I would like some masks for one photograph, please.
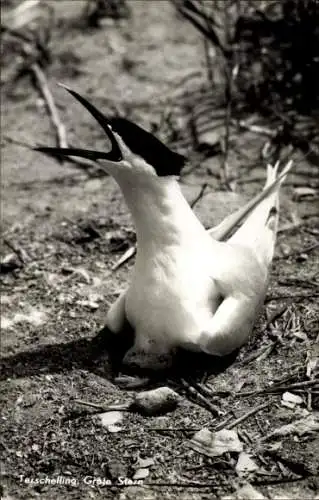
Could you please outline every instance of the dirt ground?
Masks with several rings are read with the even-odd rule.
[[[13,253],[18,262],[15,270],[2,273],[1,319],[2,349],[1,397],[2,401],[1,434],[3,499],[86,499],[105,498],[132,499],[188,499],[235,498],[243,484],[248,483],[266,498],[312,499],[318,495],[318,438],[313,431],[291,432],[268,439],[269,434],[287,424],[300,420],[305,424],[318,416],[318,388],[312,386],[318,329],[318,194],[301,198],[295,188],[305,187],[318,188],[318,169],[298,156],[295,168],[282,190],[281,222],[268,296],[263,313],[248,346],[243,348],[235,362],[222,373],[209,375],[207,383],[216,396],[208,396],[220,410],[218,418],[183,385],[176,381],[170,385],[183,397],[176,410],[163,416],[147,417],[126,411],[115,433],[106,428],[95,410],[75,404],[75,398],[104,405],[131,400],[135,393],[122,390],[110,382],[105,364],[89,366],[85,357],[89,340],[103,327],[108,307],[129,280],[132,261],[113,272],[112,267],[134,240],[134,230],[120,191],[112,179],[78,167],[68,162],[61,163],[31,150],[26,145],[55,144],[55,135],[43,101],[26,76],[13,86],[4,88],[2,96],[2,259]],[[47,72],[50,87],[72,144],[93,147],[103,139],[88,116],[56,82],[61,81],[88,96],[101,108],[131,106],[137,119],[146,126],[158,121],[153,106],[165,95],[173,95],[178,81],[191,74],[205,75],[205,60],[202,41],[196,31],[184,20],[178,17],[169,1],[130,1],[131,18],[118,21],[106,20],[100,29],[84,28],[76,22],[83,9],[83,2],[53,2],[56,13],[56,25],[52,40],[53,61]],[[197,215],[209,226],[261,189],[265,174],[256,159],[256,168],[245,170],[246,157],[255,158],[266,140],[249,132],[237,133],[236,142],[247,156],[234,155],[232,167],[240,175],[236,193],[222,191],[217,177],[209,174],[219,171],[219,156],[210,159],[181,179],[188,201],[195,199],[205,181],[211,188],[196,206]],[[191,449],[188,441],[198,429],[213,429],[227,418],[237,419],[263,403],[269,404],[237,425],[236,430],[245,450],[257,465],[256,470],[241,475],[236,468],[238,453],[232,452],[212,458]],[[149,459],[148,476],[135,485],[133,478],[141,459]],[[301,397],[299,403],[283,404],[282,396],[287,391]],[[36,484],[40,478],[56,478],[57,484]],[[274,393],[263,391],[276,384],[283,388]],[[300,387],[288,388],[299,381]],[[75,484],[65,484],[68,477]]]

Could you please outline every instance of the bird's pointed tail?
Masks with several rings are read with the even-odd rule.
[[[275,187],[251,212],[243,224],[228,241],[232,243],[240,244],[252,248],[259,260],[267,265],[269,265],[273,257],[279,218],[279,193],[281,184],[283,183],[291,167],[292,163],[290,161],[278,176],[279,161],[275,166],[267,165],[267,177],[264,189],[265,192],[269,187],[275,183]]]

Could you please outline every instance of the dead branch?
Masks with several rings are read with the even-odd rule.
[[[181,379],[180,381],[182,386],[183,386],[194,401],[195,402],[209,411],[215,416],[221,416],[222,413],[220,409],[210,401],[203,395],[200,393],[196,387],[194,387],[185,380]]]
[[[226,427],[228,428],[226,429],[231,429],[237,426],[246,420],[253,415],[262,410],[269,407],[269,406],[273,404],[273,401],[269,401],[271,402],[263,403],[252,409],[240,417],[238,418],[230,424],[228,419],[218,425],[217,426],[214,430],[214,432],[219,431]]]
[[[126,251],[112,267],[112,270],[113,272],[117,270],[123,265],[127,262],[135,255],[136,251],[136,246],[131,246]]]
[[[195,198],[190,204],[191,208],[194,208],[196,204],[197,204],[200,199],[202,199],[208,186],[208,183],[204,183],[201,187],[201,189],[199,193]]]
[[[56,131],[58,142],[58,146],[62,148],[66,148],[68,147],[65,127],[61,121],[60,117],[51,92],[49,88],[48,82],[45,74],[37,63],[33,63],[31,66],[31,71],[34,75],[38,86],[41,93],[44,99],[52,121]]]

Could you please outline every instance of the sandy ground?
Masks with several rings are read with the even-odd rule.
[[[246,480],[267,498],[315,498],[318,485],[318,440],[313,433],[289,434],[276,439],[268,448],[257,450],[259,439],[285,424],[314,417],[318,408],[318,395],[301,388],[302,402],[291,408],[282,405],[282,390],[275,394],[253,392],[280,381],[285,385],[306,380],[306,368],[316,355],[315,343],[318,332],[318,250],[315,246],[318,234],[317,197],[296,199],[295,186],[317,186],[315,166],[299,160],[283,189],[281,225],[267,302],[251,342],[243,348],[236,362],[223,373],[208,377],[213,391],[224,391],[223,395],[214,399],[223,415],[216,419],[207,408],[193,401],[185,388],[176,382],[174,388],[184,397],[176,411],[161,417],[146,417],[126,412],[117,432],[110,432],[92,410],[75,405],[74,398],[105,404],[131,401],[132,394],[111,384],[106,365],[88,366],[86,356],[88,341],[103,325],[108,307],[128,281],[132,262],[112,273],[112,266],[135,239],[133,226],[119,189],[111,178],[81,169],[68,162],[62,164],[29,149],[26,145],[54,144],[54,133],[43,101],[26,77],[13,86],[4,88],[2,101],[2,222],[5,240],[1,250],[2,258],[14,252],[20,257],[17,269],[2,274],[2,426],[1,439],[4,498],[24,499],[91,498],[151,499],[156,498],[210,499],[235,494]],[[70,143],[92,148],[104,139],[91,120],[56,82],[62,81],[88,96],[103,109],[130,104],[134,115],[145,127],[158,122],[155,106],[163,95],[172,95],[182,77],[196,73],[205,77],[205,63],[202,42],[194,29],[177,15],[168,1],[130,1],[132,18],[116,22],[108,19],[100,29],[85,29],[76,22],[83,8],[83,2],[55,2],[56,24],[52,40],[52,63],[47,71],[50,87],[67,130]],[[216,222],[262,187],[265,174],[256,161],[256,168],[245,171],[246,160],[238,154],[233,160],[232,169],[242,175],[235,194],[223,191],[218,180],[208,172],[218,173],[220,157],[211,158],[181,180],[189,202],[197,196],[204,182],[210,182],[208,193],[196,206],[197,215],[207,226]],[[244,478],[235,471],[238,455],[231,453],[213,459],[191,450],[187,444],[194,431],[205,427],[212,428],[227,417],[237,418],[265,401],[269,405],[237,426],[238,433],[247,451],[258,465],[258,470]],[[261,148],[265,139],[246,132],[238,135],[237,144],[252,159]],[[118,484],[118,476],[132,482],[139,459],[152,458],[148,477],[139,485]],[[41,477],[59,478],[63,484],[37,484],[31,481]],[[110,481],[107,485],[83,479],[93,477]],[[294,213],[301,224],[295,228],[290,224]],[[271,323],[266,319],[277,312],[279,317]],[[74,484],[66,485],[66,478],[74,478]],[[237,396],[240,392],[254,393],[244,397]]]

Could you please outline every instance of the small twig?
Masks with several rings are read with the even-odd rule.
[[[254,480],[251,484],[258,486],[267,486],[281,484],[292,483],[304,480],[304,476],[301,476],[297,477],[280,477],[272,479],[268,479]]]
[[[213,88],[214,82],[213,73],[209,49],[209,42],[206,36],[205,35],[203,39],[204,43],[204,49],[206,64],[207,73],[207,77],[208,81]],[[207,29],[210,30],[210,20],[206,12],[205,11],[205,5],[203,1],[201,1],[201,10],[203,11],[205,20],[206,22]]]
[[[228,161],[230,141],[230,130],[232,107],[232,97],[233,75],[234,71],[227,66],[225,71],[226,77],[226,85],[225,94],[227,104],[225,122],[225,135],[221,143],[222,151],[223,153],[221,167],[221,180],[225,183],[229,190],[234,191],[233,181],[231,183],[230,177]]]
[[[18,247],[14,244],[5,238],[3,241],[17,256],[22,264],[26,264],[26,263],[30,262],[31,259],[26,252],[26,251],[19,247]]]
[[[211,389],[210,389],[205,385],[202,383],[198,384],[196,384],[196,387],[201,391],[207,396],[213,397],[216,396],[216,392]],[[229,395],[231,393],[230,391]]]
[[[73,402],[77,404],[90,407],[102,412],[121,411],[131,411],[131,404],[116,405],[112,405],[106,406],[78,399],[74,399]]]
[[[237,120],[231,120],[231,123],[236,126],[237,125],[241,128],[248,130],[256,134],[263,135],[273,138],[274,136],[275,138],[278,133],[278,132],[262,126],[254,124],[249,124],[247,121],[243,120],[235,121]]]
[[[203,13],[199,13],[198,9],[195,9],[191,2],[188,2],[188,6],[181,6],[177,5],[177,10],[189,21],[206,37],[217,47],[218,47],[225,59],[227,59],[228,53],[228,49],[223,46],[219,37],[213,28],[213,22],[210,21],[209,29],[202,24],[195,16],[200,15],[202,22]]]
[[[306,362],[307,362],[306,369],[306,376],[312,380],[314,380],[316,367],[318,363],[317,356],[316,358],[312,357],[312,354],[310,350],[307,351],[307,355]],[[316,392],[308,388],[307,395],[307,410],[310,411],[312,410],[312,397],[315,393]]]
[[[288,287],[292,287],[290,286],[296,287],[309,288],[313,288],[313,287],[317,288],[319,287],[319,283],[309,280],[305,280],[297,278],[291,278],[293,279],[278,280],[278,285]]]
[[[208,183],[204,183],[201,187],[201,189],[199,193],[195,198],[190,204],[191,208],[194,208],[195,206],[202,197],[203,197],[206,190],[208,186]]]
[[[215,432],[227,427],[227,429],[231,429],[237,426],[250,417],[260,411],[264,409],[273,404],[273,401],[267,402],[268,403],[263,403],[252,409],[240,417],[238,418],[230,424],[229,423],[229,419],[227,419],[223,422],[218,425],[214,430]]]
[[[269,316],[266,323],[265,328],[266,329],[273,323],[278,319],[286,312],[287,308],[287,306],[285,305],[281,307],[280,308],[273,311],[272,312]]]
[[[316,384],[319,384],[318,380],[312,380],[308,381],[305,381],[283,386],[278,386],[270,387],[259,390],[252,391],[242,392],[235,394],[236,397],[241,397],[254,396],[264,394],[269,394],[273,393],[274,394],[282,392],[290,391],[294,391],[294,389],[297,389],[315,387],[316,389]]]
[[[130,246],[119,259],[112,267],[112,270],[113,272],[117,270],[123,265],[131,259],[135,254],[137,249],[136,250],[136,246]]]
[[[194,387],[187,382],[186,380],[182,379],[180,381],[183,387],[187,390],[190,395],[195,397],[196,403],[210,411],[213,415],[217,416],[221,416],[221,411],[217,406],[213,404]]]
[[[240,362],[240,365],[244,365],[250,363],[250,362],[259,359],[263,359],[261,358],[265,355],[266,356],[270,354],[276,343],[276,341],[273,341],[272,343],[262,347],[258,350],[257,351],[252,353],[245,358]]]
[[[46,76],[40,67],[36,62],[31,65],[31,70],[35,77],[40,90],[46,104],[53,124],[56,130],[58,142],[58,146],[62,148],[67,148],[67,143],[66,130],[60,119],[52,94],[49,88]]]
[[[314,388],[309,388],[305,390],[301,389],[292,389],[291,392],[298,394],[306,394],[308,400],[308,396],[317,395],[319,394],[319,390],[313,389]],[[308,411],[312,411],[311,405],[310,405],[309,409],[307,404],[307,409]]]
[[[319,292],[313,292],[311,293],[297,293],[289,295],[270,295],[266,297],[265,303],[271,302],[271,301],[287,299],[292,299],[297,300],[295,299],[312,298],[319,297]]]
[[[305,254],[309,253],[319,247],[319,242],[317,242],[309,246],[299,250],[297,250],[288,254],[289,255],[284,255],[279,257],[278,256],[276,260],[280,260],[285,259],[292,257],[295,257],[301,254]]]

